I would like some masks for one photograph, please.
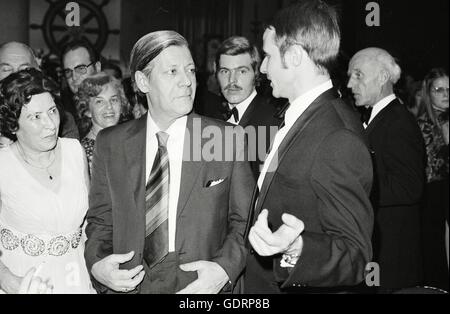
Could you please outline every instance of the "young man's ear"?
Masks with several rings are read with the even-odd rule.
[[[143,93],[146,94],[150,92],[150,88],[148,79],[146,75],[141,71],[136,71],[134,75],[137,88]]]
[[[302,49],[300,45],[291,45],[293,46],[289,47],[284,56],[285,62],[287,66],[297,67],[301,65],[303,57],[304,50]]]

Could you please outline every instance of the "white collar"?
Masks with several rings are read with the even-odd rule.
[[[313,101],[323,93],[333,87],[331,79],[319,85],[305,93],[296,98],[290,105],[286,112],[285,117],[285,126],[290,128],[300,116],[308,107]]]
[[[394,100],[396,99],[396,98],[395,94],[390,94],[376,103],[373,107],[370,118],[368,122],[368,125],[374,119],[377,114],[381,111],[390,103]]]
[[[239,119],[240,121],[242,117],[249,106],[250,104],[256,96],[257,94],[256,90],[254,89],[250,96],[240,103],[236,105],[235,106],[238,111],[239,115]],[[233,107],[232,105],[228,104],[229,108],[232,109]]]
[[[168,134],[169,134],[169,141],[172,139],[178,138],[182,136],[184,140],[184,134],[186,127],[187,120],[187,116],[185,115],[175,120],[164,132]],[[147,114],[147,139],[154,137],[156,133],[160,132],[161,130],[154,121],[149,112]]]

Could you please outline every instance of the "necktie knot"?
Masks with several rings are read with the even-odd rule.
[[[367,107],[369,108],[363,108],[361,114],[361,121],[367,125],[368,125],[371,115],[372,110],[373,108],[371,107]]]
[[[232,114],[236,123],[239,121],[239,113],[236,107],[233,107],[231,110],[231,114]]]
[[[234,117],[234,121],[237,123],[239,120],[239,113],[236,107],[234,107],[230,109],[229,105],[227,102],[223,102],[222,104],[223,108],[223,117],[224,121],[228,121],[231,117],[232,116]]]
[[[161,147],[167,147],[167,143],[169,135],[165,132],[161,131],[156,134],[158,142],[158,146]]]
[[[289,101],[284,104],[284,105],[279,108],[275,115],[276,118],[280,119],[280,123],[278,127],[279,130],[285,126],[285,114],[290,105],[290,103]]]

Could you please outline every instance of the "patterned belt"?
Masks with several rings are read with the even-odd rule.
[[[15,235],[11,230],[4,228],[0,228],[0,242],[5,250],[14,250],[20,247],[22,248],[25,254],[32,256],[39,256],[47,254],[55,256],[60,256],[66,254],[71,246],[75,250],[79,245],[82,233],[82,229],[80,228],[74,233],[66,235],[61,235],[54,237],[47,241],[45,241],[38,237],[32,234],[28,234],[22,237]]]

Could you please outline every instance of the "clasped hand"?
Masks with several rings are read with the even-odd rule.
[[[119,269],[120,264],[130,261],[134,255],[133,251],[126,254],[113,254],[106,257],[94,264],[91,271],[95,279],[112,290],[119,292],[128,292],[134,290],[138,284],[140,284],[144,277],[145,273],[141,264],[130,270]]]

